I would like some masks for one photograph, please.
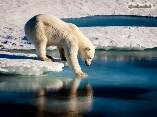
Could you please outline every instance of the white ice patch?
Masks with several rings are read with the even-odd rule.
[[[58,72],[62,71],[62,67],[64,66],[63,63],[55,62],[48,62],[31,59],[34,58],[32,57],[36,58],[36,55],[34,54],[15,53],[6,52],[4,51],[0,51],[1,56],[4,56],[0,58],[0,72],[8,74],[12,74],[29,75],[40,75],[47,72],[51,71]],[[7,57],[9,56],[10,58]],[[21,59],[18,59],[19,58]]]
[[[22,59],[12,59],[0,58],[0,71],[4,73],[13,73],[23,75],[40,75],[46,72],[53,71],[57,72],[62,71],[62,67],[64,66],[63,63],[53,62],[49,63],[51,62],[40,61],[38,60]]]

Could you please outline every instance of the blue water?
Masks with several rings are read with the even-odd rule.
[[[65,66],[62,72],[58,72],[56,73],[52,72],[39,76],[26,76],[10,75],[0,74],[0,117],[25,117],[23,116],[32,117],[48,117],[65,116],[100,117],[157,117],[157,51],[149,50],[143,51],[96,51],[95,57],[93,61],[91,66],[86,66],[79,56],[79,62],[81,66],[83,71],[88,73],[89,77],[81,79],[74,77],[72,70],[70,70],[68,66]],[[58,80],[64,81],[64,86],[60,89],[51,88],[51,85],[54,86],[58,84]],[[58,55],[57,51],[53,51],[52,55],[57,57]],[[38,87],[34,91],[33,86]],[[44,92],[44,95],[40,95],[38,94]],[[48,52],[51,54],[51,51]]]
[[[78,26],[79,27],[87,27],[104,26],[135,26],[144,27],[142,26],[147,27],[157,27],[157,17],[140,16],[128,16],[124,15],[126,16],[120,15],[100,15],[95,16],[91,16],[80,18],[73,18],[63,19],[65,22],[72,23]]]

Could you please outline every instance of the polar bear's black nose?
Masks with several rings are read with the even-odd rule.
[[[87,66],[91,66],[89,64],[88,65],[86,60],[85,63]]]

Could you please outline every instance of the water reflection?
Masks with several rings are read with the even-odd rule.
[[[62,116],[75,116],[82,115],[82,114],[90,111],[92,106],[92,98],[93,96],[92,89],[89,83],[86,83],[83,88],[78,90],[78,88],[82,79],[83,78],[77,77],[76,77],[68,83],[66,82],[63,83],[63,87],[60,89],[53,95],[51,93],[47,93],[46,94],[47,90],[41,89],[38,94],[40,94],[38,97],[38,104],[37,113],[38,117],[43,117],[44,115],[42,114],[46,111],[45,110],[51,113],[53,113],[53,116],[57,115]]]
[[[11,104],[12,103],[23,106],[23,104],[32,105],[36,108],[35,112],[37,117],[42,117],[49,116],[49,114],[53,116],[76,116],[80,115],[81,116],[85,113],[89,112],[91,110],[93,99],[93,92],[89,82],[86,82],[84,86],[80,89],[80,84],[83,79],[84,78],[79,77],[71,78],[67,79],[67,80],[59,78],[52,78],[39,76],[38,78],[34,77],[28,78],[22,78],[18,77],[11,80],[4,77],[4,78],[1,79],[0,86],[0,105],[6,104],[4,105]],[[5,99],[6,95],[7,94],[12,95],[12,96],[17,98],[15,99]],[[2,94],[4,98],[2,100]],[[5,102],[9,101],[9,103]],[[22,97],[20,96],[23,95]],[[12,110],[7,110],[10,111]]]
[[[17,76],[15,75],[11,76],[3,75],[5,76],[1,76],[0,87],[0,91],[3,92],[22,92],[30,94],[28,93],[34,93],[38,92],[38,90],[43,88],[49,90],[54,90],[62,88],[63,84],[63,82],[59,79],[55,78],[51,78],[47,76]]]

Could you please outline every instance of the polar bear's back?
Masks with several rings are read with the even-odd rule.
[[[38,30],[36,28],[40,25],[41,26],[43,27],[39,27],[45,29],[49,27],[53,28],[56,29],[54,28],[58,29],[60,27],[67,27],[67,24],[58,18],[54,16],[45,14],[39,14],[41,15],[37,15],[32,18],[26,23],[24,28],[26,32],[27,31],[32,29],[33,30]]]
[[[35,16],[37,21],[41,21],[41,22],[45,24],[43,25],[50,25],[54,27],[62,26],[62,27],[67,25],[67,24],[58,18],[54,16],[45,14],[43,14]]]
[[[43,15],[39,15],[35,16],[32,18],[26,23],[24,28],[26,37],[34,44],[35,44],[39,41],[42,41],[42,39],[47,40],[47,43],[51,45],[56,45],[56,43],[58,43],[63,36],[65,36],[63,32],[68,31],[70,29],[68,24],[56,17],[51,15],[41,14]],[[53,42],[52,40],[53,38]]]
[[[60,25],[65,26],[63,25],[67,25],[67,24],[58,18],[54,16],[45,14],[39,14],[41,15],[37,15],[30,19],[25,25],[25,27],[28,26],[32,25],[31,26],[31,27],[35,26],[38,22],[41,22],[45,25],[50,25],[56,27],[54,26],[58,27]]]
[[[91,43],[87,41],[89,41],[83,34],[79,29],[78,27],[73,24],[69,24],[65,22],[54,16],[45,14],[43,14],[35,16],[28,21],[25,25],[25,34],[28,39],[34,44],[36,44],[44,40],[47,42],[47,46],[51,46],[61,44],[66,41],[73,39],[74,39],[81,42],[86,42]],[[76,38],[71,38],[74,37]]]

